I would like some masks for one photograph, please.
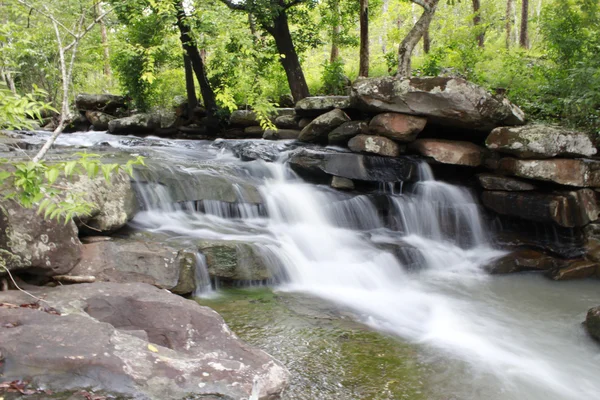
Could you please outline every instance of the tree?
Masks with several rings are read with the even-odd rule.
[[[369,73],[369,32],[368,27],[369,23],[368,0],[360,0],[360,31],[359,72],[359,76],[368,77]]]
[[[521,20],[520,39],[519,43],[521,47],[527,49],[529,46],[528,30],[528,26],[529,0],[522,0]]]
[[[479,47],[484,47],[485,34],[481,28],[480,0],[472,0],[474,16],[473,21],[474,26],[477,32],[477,42]]]
[[[398,76],[403,77],[410,77],[412,69],[411,66],[411,59],[414,48],[428,29],[437,7],[439,0],[411,0],[411,2],[420,5],[424,10],[422,15],[400,44],[398,52]]]
[[[506,7],[505,21],[506,45],[506,49],[510,48],[511,41],[512,19],[513,12],[514,0],[507,0]]]

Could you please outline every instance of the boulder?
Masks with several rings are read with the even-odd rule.
[[[483,161],[484,149],[471,142],[454,141],[439,139],[419,139],[409,145],[409,147],[424,156],[432,158],[438,162],[445,164],[462,165],[476,167],[481,165]]]
[[[425,118],[418,117],[410,115],[395,113],[383,113],[375,116],[369,123],[369,132],[378,135],[384,136],[399,142],[412,142],[424,128],[427,122]]]
[[[298,118],[294,115],[283,115],[275,118],[275,122],[274,123],[277,128],[286,129],[298,129]]]
[[[319,116],[305,127],[302,130],[298,138],[301,142],[327,142],[327,135],[333,130],[351,119],[340,109],[335,109]]]
[[[108,131],[113,134],[122,135],[151,134],[161,127],[160,117],[154,114],[137,114],[132,116],[123,118],[114,119],[109,122]]]
[[[305,128],[308,125],[315,119],[313,118],[301,118],[298,122],[298,128],[301,129]]]
[[[123,96],[112,95],[108,94],[77,94],[75,101],[76,108],[81,111],[100,111],[104,113],[113,115],[119,108],[123,109],[127,109],[127,105]]]
[[[354,183],[351,179],[349,179],[337,176],[333,176],[331,182],[331,187],[335,189],[342,190],[352,190],[355,188]]]
[[[198,249],[205,257],[208,270],[210,276],[219,280],[227,282],[243,281],[254,281],[263,282],[273,278],[271,271],[269,270],[255,248],[251,245],[246,243],[229,241],[202,241],[198,243]]]
[[[367,133],[368,124],[363,121],[348,121],[336,128],[328,134],[328,143],[331,145],[346,145],[350,139],[360,134]]]
[[[346,109],[350,108],[350,96],[318,96],[316,97],[307,97],[297,102],[295,106],[296,115],[302,116],[315,117],[335,109]]]
[[[523,219],[544,222],[552,222],[564,227],[581,227],[597,219],[600,214],[600,208],[596,200],[596,195],[594,191],[589,189],[582,189],[577,191],[567,192],[559,192],[547,194],[528,192],[484,191],[482,195],[483,204],[488,208],[500,214],[518,217]]]
[[[33,387],[56,391],[92,389],[112,393],[122,398],[178,400],[191,398],[222,399],[253,399],[264,400],[278,398],[286,386],[290,373],[278,362],[261,350],[252,347],[239,340],[217,313],[192,301],[145,284],[94,283],[33,290],[33,294],[46,300],[39,308],[0,307],[0,350],[4,359],[3,380],[28,379]],[[0,303],[30,304],[32,299],[17,291],[0,292]]]
[[[249,126],[244,129],[244,137],[247,138],[262,138],[263,134],[264,134],[264,130],[262,127],[258,126]]]
[[[592,278],[600,277],[598,273],[600,265],[597,262],[583,259],[579,260],[571,260],[564,265],[564,266],[553,269],[547,272],[547,276],[553,280],[559,281]]]
[[[583,132],[573,131],[557,126],[536,124],[517,127],[500,127],[493,130],[486,140],[486,145],[489,149],[514,155],[519,158],[549,158],[558,156],[589,157],[596,155],[597,151],[594,141],[590,135]]]
[[[302,149],[293,153],[288,160],[292,169],[298,173],[310,177],[330,179],[332,175],[354,180],[373,182],[397,182],[408,181],[412,179],[417,169],[417,162],[408,158],[394,158],[343,152]]]
[[[355,152],[366,152],[388,157],[397,157],[405,150],[404,146],[398,144],[392,140],[382,136],[360,134],[352,138],[348,143],[348,147]]]
[[[429,123],[477,130],[487,135],[491,129],[500,126],[522,125],[525,121],[524,113],[506,99],[492,95],[482,88],[461,78],[449,77],[417,77],[408,79],[395,77],[370,78],[357,79],[352,86],[351,100],[352,106],[366,112],[377,113],[394,112],[427,117]]]
[[[285,129],[279,129],[275,130],[267,129],[263,135],[263,139],[270,140],[289,140],[296,139],[299,137],[301,130]]]
[[[587,331],[595,340],[600,341],[600,306],[594,307],[589,310],[586,316],[585,325]]]
[[[231,113],[229,121],[230,125],[237,125],[246,127],[249,126],[258,126],[259,122],[256,115],[253,111],[247,110],[236,110]]]
[[[504,176],[484,173],[476,175],[480,184],[484,189],[489,190],[512,191],[530,191],[538,189],[536,186],[528,182],[513,178]]]
[[[545,271],[561,267],[565,265],[567,261],[566,260],[554,257],[542,252],[530,249],[523,249],[510,253],[496,260],[486,268],[491,274],[503,274],[528,271]]]
[[[111,120],[115,119],[115,117],[105,113],[98,111],[86,111],[85,114],[87,119],[92,125],[92,129],[96,131],[104,131],[108,130],[108,125]]]
[[[279,158],[281,151],[288,150],[288,142],[283,142],[244,140],[237,141],[233,140],[216,140],[212,145],[218,148],[225,148],[232,152],[237,157],[244,161],[258,160],[258,159],[269,162],[275,161]],[[259,195],[257,199],[261,199]]]
[[[499,170],[518,177],[544,181],[549,181],[568,186],[589,187],[600,187],[600,161],[595,160],[577,159],[559,159],[537,160],[525,160],[510,158],[504,158],[499,161]]]
[[[63,133],[85,132],[89,130],[91,125],[90,123],[84,114],[77,114],[70,120],[66,124],[64,128]]]
[[[75,267],[81,257],[82,245],[78,238],[78,230],[72,220],[65,224],[63,221],[44,219],[42,215],[38,215],[36,208],[25,208],[11,200],[0,200],[0,262],[6,266],[12,273],[26,272],[38,275],[50,276],[66,274]]]

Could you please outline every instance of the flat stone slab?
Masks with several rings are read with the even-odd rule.
[[[563,185],[581,187],[600,187],[600,161],[584,159],[567,159],[525,160],[510,158],[502,158],[498,164],[498,169],[502,172],[510,174],[519,177],[543,181],[554,182]]]

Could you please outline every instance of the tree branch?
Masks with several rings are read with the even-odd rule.
[[[239,10],[248,12],[248,6],[243,3],[234,3],[233,1],[229,0],[219,0],[223,3],[228,7],[233,10]]]
[[[40,14],[41,15],[49,19],[54,23],[55,23],[67,32],[67,33],[76,38],[78,36],[77,35],[59,21],[53,16],[43,11],[29,3],[23,0],[17,0],[20,4],[33,10]]]
[[[75,39],[67,46],[66,46],[64,50],[68,51],[80,40],[90,31],[94,28],[94,26],[110,13],[114,10],[111,8],[104,12],[92,21],[82,32],[75,35]]]
[[[432,5],[429,0],[410,0],[411,2],[421,6],[422,7],[427,11],[430,12],[434,9],[436,5]]]

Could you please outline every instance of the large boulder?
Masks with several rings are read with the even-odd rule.
[[[438,162],[445,164],[462,165],[476,167],[481,165],[483,161],[484,149],[471,142],[454,141],[439,139],[419,139],[409,145],[409,147],[424,156],[432,158]]]
[[[405,146],[401,146],[392,140],[382,136],[360,134],[352,138],[348,143],[348,147],[354,152],[361,152],[377,154],[377,155],[389,157],[396,157],[405,150]]]
[[[314,117],[325,113],[335,109],[346,109],[350,108],[350,100],[349,96],[318,96],[314,97],[307,97],[297,102],[295,106],[295,110],[297,115],[301,116]]]
[[[597,219],[600,214],[600,208],[597,202],[596,193],[589,189],[582,189],[577,191],[546,194],[529,192],[484,191],[482,195],[483,204],[488,208],[500,214],[518,217],[527,220],[546,222],[552,222],[564,227],[581,227]]]
[[[428,122],[436,124],[478,130],[486,134],[495,127],[502,126],[522,125],[525,121],[524,113],[517,107],[504,98],[493,96],[484,89],[461,78],[445,77],[404,78],[390,77],[359,79],[353,83],[351,97],[352,105],[361,110],[374,113],[394,112],[428,117]]]
[[[582,187],[600,187],[600,161],[595,160],[577,159],[559,159],[537,160],[525,160],[510,158],[504,158],[499,161],[498,167],[500,171],[506,173],[519,177],[537,180],[553,182],[564,185]]]
[[[583,132],[573,131],[556,126],[536,124],[517,127],[500,127],[493,130],[486,140],[486,145],[489,149],[513,155],[520,158],[549,158],[559,156],[581,156],[590,157],[597,154],[597,149],[591,135]]]
[[[290,115],[283,115],[276,117],[274,123],[277,128],[286,129],[298,129],[298,117],[294,114]]]
[[[533,249],[522,249],[511,253],[510,253],[492,262],[487,268],[490,273],[495,274],[503,274],[528,271],[545,271],[557,268],[565,265],[566,261],[564,260]]]
[[[368,124],[363,121],[348,121],[336,128],[328,134],[328,143],[332,145],[346,145],[350,139],[360,134],[367,133]]]
[[[588,332],[592,337],[598,341],[600,341],[600,306],[594,307],[589,310],[586,316],[585,325]]]
[[[476,175],[480,184],[484,189],[489,190],[512,191],[530,191],[538,189],[536,186],[529,182],[513,178],[500,175],[497,175],[486,173]]]
[[[427,122],[425,118],[418,117],[410,115],[395,113],[383,113],[375,116],[369,123],[369,131],[374,134],[384,136],[399,142],[412,142],[424,128]]]
[[[109,122],[116,118],[105,113],[98,111],[85,111],[85,115],[87,119],[92,125],[93,130],[98,131],[104,131],[108,130]]]
[[[319,116],[305,127],[302,130],[298,138],[301,142],[314,142],[325,143],[327,142],[328,134],[333,130],[341,125],[345,122],[349,121],[351,119],[340,109],[335,109]]]
[[[161,127],[161,121],[160,116],[153,114],[137,114],[133,116],[111,120],[108,125],[108,131],[113,134],[121,135],[142,134],[151,134]]]
[[[127,105],[123,96],[120,96],[108,94],[77,94],[75,101],[76,108],[81,111],[99,111],[113,115],[119,108],[123,109],[127,109]]]
[[[246,127],[251,126],[256,126],[260,125],[259,120],[258,122],[257,116],[253,111],[249,110],[236,110],[231,113],[229,123],[232,125],[237,125]]]
[[[262,282],[272,279],[273,275],[266,265],[255,247],[247,243],[227,241],[202,241],[198,243],[198,250],[205,256],[208,271],[210,276],[221,281],[233,283],[246,281],[251,282]]]
[[[251,347],[238,339],[217,313],[192,301],[145,284],[94,283],[33,290],[33,294],[46,300],[39,308],[0,307],[0,351],[4,359],[3,380],[28,379],[33,387],[56,391],[93,389],[111,393],[124,398],[178,400],[194,398],[211,399],[251,399],[264,400],[278,398],[286,386],[289,373],[281,364],[261,350]],[[0,302],[19,305],[31,303],[31,298],[17,291],[0,292]],[[52,306],[56,311],[46,308]]]
[[[82,245],[78,238],[78,230],[73,221],[68,221],[65,225],[64,221],[45,219],[37,213],[37,208],[25,208],[11,200],[1,200],[0,205],[0,263],[4,264],[12,273],[28,272],[33,274],[49,276],[65,274],[74,268],[81,258]]]

